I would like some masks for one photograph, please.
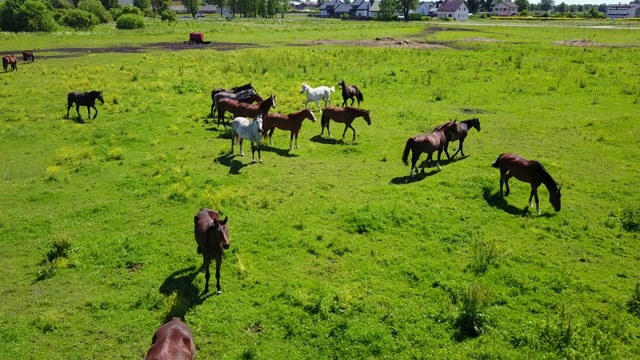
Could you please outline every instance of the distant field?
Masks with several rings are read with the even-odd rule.
[[[639,194],[640,24],[618,29],[585,27],[612,23],[571,22],[562,27],[545,24],[428,22],[412,23],[352,22],[298,18],[223,21],[211,16],[199,21],[184,20],[170,26],[150,21],[144,30],[120,31],[104,25],[89,33],[0,34],[0,53],[5,54],[33,48],[37,61],[0,75],[0,280],[0,359],[143,359],[155,329],[172,316],[181,316],[193,330],[199,359],[521,358],[630,359],[640,354],[640,198]],[[276,129],[273,146],[263,145],[263,164],[251,164],[246,142],[245,157],[230,153],[229,131],[208,120],[211,89],[251,82],[263,97],[277,94],[277,112],[288,113],[302,109],[301,84],[337,86],[339,79],[361,87],[373,124],[356,119],[357,141],[339,140],[344,126],[332,123],[333,139],[320,135],[320,123],[303,122],[299,149],[288,151],[289,134]],[[464,147],[468,157],[444,162],[440,173],[432,165],[413,179],[400,159],[407,138],[451,119],[463,120],[478,117],[483,130],[470,132]],[[193,215],[202,207],[214,208],[229,217],[230,245],[222,265],[222,296],[202,294],[205,282],[193,235]],[[512,178],[510,197],[499,197],[499,172],[490,165],[505,151],[539,160],[562,187],[562,211],[553,212],[545,187],[539,188],[542,216],[526,208],[530,187]],[[66,117],[66,93],[97,89],[105,93],[97,118]],[[184,45],[190,31],[203,31],[211,46]],[[338,91],[332,97],[333,105],[343,102]]]

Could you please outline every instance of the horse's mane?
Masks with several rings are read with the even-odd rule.
[[[450,120],[446,122],[440,125],[439,125],[435,128],[434,128],[432,132],[435,132],[443,129],[448,126],[451,122],[453,122],[454,121]]]
[[[535,160],[530,161],[535,164],[539,169],[542,175],[543,181],[542,181],[545,185],[549,184],[555,186],[556,190],[557,188],[557,184],[553,178],[546,169],[541,163]]]
[[[480,120],[477,118],[471,118],[473,119],[463,120],[465,121],[460,121],[460,123],[464,123],[468,125],[474,123],[474,122],[478,122]]]

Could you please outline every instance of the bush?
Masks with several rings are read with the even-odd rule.
[[[143,17],[144,15],[142,11],[136,7],[132,7],[128,5],[127,5],[123,7],[121,13],[122,15],[127,14],[131,14]]]
[[[101,23],[107,23],[112,21],[113,19],[110,13],[107,11],[99,0],[81,0],[78,4],[78,9],[94,14],[98,18]]]
[[[175,22],[176,20],[176,13],[173,11],[169,10],[165,10],[160,14],[161,18],[162,21]]]
[[[122,8],[112,8],[108,10],[114,20],[117,20],[122,14]]]
[[[421,21],[422,19],[422,15],[419,13],[411,13],[413,14],[409,14],[409,21]]]
[[[56,24],[53,18],[53,14],[41,0],[29,0],[25,1],[17,0],[8,0],[0,5],[0,31],[19,32],[23,31],[28,32],[50,32],[56,30]]]
[[[116,28],[121,29],[129,29],[144,28],[145,26],[143,17],[131,14],[123,14],[117,19],[116,24]]]
[[[98,17],[91,13],[83,10],[77,9],[66,11],[65,15],[60,19],[60,23],[65,26],[67,26],[77,30],[90,30],[96,25],[100,23]]]

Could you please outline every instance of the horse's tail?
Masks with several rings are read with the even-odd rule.
[[[359,89],[358,87],[354,86],[356,90],[356,97],[360,103],[364,101],[364,97],[362,93]]]
[[[499,162],[500,158],[505,154],[500,154],[497,158],[495,162],[492,165],[492,167],[497,168],[499,168]]]
[[[414,141],[413,137],[412,137],[407,140],[405,148],[403,153],[402,160],[406,166],[407,164],[408,166],[408,157]]]
[[[331,86],[333,87],[329,88],[330,92],[335,92],[335,86]]]

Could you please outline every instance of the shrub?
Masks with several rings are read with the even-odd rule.
[[[457,339],[461,340],[468,337],[476,337],[480,335],[484,332],[484,328],[488,321],[487,317],[483,312],[488,304],[488,295],[481,285],[477,284],[471,284],[465,293],[463,293],[460,299],[462,304],[461,312],[457,319],[455,324],[458,329]]]
[[[640,209],[636,208],[637,209],[627,208],[622,211],[621,221],[623,229],[629,232],[640,232]]]
[[[123,14],[117,19],[116,24],[117,29],[129,29],[144,28],[145,26],[143,17],[131,14]]]
[[[90,30],[96,25],[100,23],[98,17],[91,13],[83,10],[78,9],[74,9],[65,12],[64,16],[60,19],[60,23],[65,26],[67,26],[77,30]]]
[[[129,14],[136,15],[142,17],[144,16],[144,14],[141,10],[136,7],[132,7],[128,5],[127,5],[123,7],[121,13],[122,15]]]
[[[161,18],[162,21],[175,22],[176,20],[176,13],[173,11],[169,10],[165,10],[160,14]]]
[[[50,32],[55,30],[56,26],[53,15],[44,2],[37,0],[29,0],[25,1],[17,0],[8,0],[0,5],[0,30],[4,31],[17,32],[23,31],[28,32]]]
[[[636,286],[635,291],[632,295],[631,299],[627,302],[627,308],[628,312],[634,315],[639,318],[640,318],[640,283],[637,283]]]
[[[107,23],[112,21],[113,19],[110,13],[107,11],[99,0],[81,0],[78,4],[78,9],[94,14],[98,18],[101,23]]]
[[[410,14],[409,15],[409,21],[421,21],[422,19],[422,15],[419,13],[412,13]]]
[[[115,8],[115,7],[108,10],[114,20],[117,20],[122,14],[122,8]]]

